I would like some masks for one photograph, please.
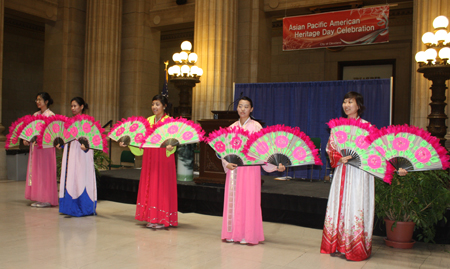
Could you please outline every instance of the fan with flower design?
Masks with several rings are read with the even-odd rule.
[[[280,163],[287,167],[307,165],[322,165],[322,162],[318,153],[318,152],[310,138],[297,127],[293,128],[288,126],[280,125],[275,125],[273,126],[269,126],[251,135],[245,147],[243,152],[249,157],[255,158],[268,163],[278,166]]]
[[[437,170],[450,168],[449,157],[445,148],[440,145],[439,140],[428,132],[418,127],[405,125],[393,125],[381,129],[369,135],[365,140],[369,143],[373,143],[376,149],[393,165],[396,170],[402,168],[408,171]]]
[[[366,142],[366,137],[370,134],[377,131],[378,129],[366,122],[364,122],[359,119],[343,118],[329,120],[327,124],[331,129],[331,134],[333,137],[338,150],[343,157],[349,156],[353,156],[347,163],[379,178],[388,183],[391,182],[394,169],[380,153],[373,144]]]
[[[47,117],[40,115],[33,116],[29,115],[24,117],[24,123],[19,126],[17,131],[19,135],[19,137],[29,142],[33,142],[36,141],[37,137],[41,131],[45,123],[45,120]]]
[[[152,131],[148,120],[143,117],[137,116],[133,116],[135,117],[130,117],[126,119],[122,119],[122,121],[117,122],[111,129],[108,135],[111,139],[118,142],[122,142],[128,146],[141,147],[144,137],[147,137]]]
[[[242,151],[249,138],[249,132],[241,128],[237,127],[230,127],[226,128],[221,128],[210,133],[208,137],[205,140],[216,152],[218,156],[230,163],[233,163],[239,166],[258,165],[263,165],[264,163],[251,157],[246,156]]]
[[[154,148],[165,147],[169,145],[175,146],[185,144],[190,144],[199,142],[203,140],[204,132],[200,125],[193,122],[193,121],[182,118],[168,118],[161,122],[161,121],[154,125],[153,126],[150,134],[144,137],[142,147],[147,148]]]
[[[39,147],[46,148],[56,147],[58,145],[62,146],[62,145],[71,141],[75,139],[70,132],[68,132],[64,126],[68,118],[62,115],[56,115],[44,119],[45,123],[42,130],[37,138],[37,142]]]
[[[98,121],[96,122],[92,116],[84,115],[78,115],[68,119],[65,124],[65,128],[71,133],[71,135],[87,148],[97,150],[101,150],[106,153],[108,152],[106,136]]]
[[[28,116],[26,116],[18,119],[14,122],[13,122],[9,128],[9,132],[6,138],[5,148],[7,149],[11,149],[12,148],[17,147],[20,145],[20,141],[19,136],[20,135],[18,131],[20,127],[25,121]]]

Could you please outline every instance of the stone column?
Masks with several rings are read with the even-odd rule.
[[[3,53],[4,31],[4,0],[0,0],[0,180],[4,180],[7,176],[6,169],[6,156],[5,145],[6,137],[3,133],[6,128],[1,124],[2,118],[2,86],[3,80],[2,76],[3,72]]]
[[[432,84],[428,79],[424,78],[423,74],[416,72],[419,67],[414,58],[417,52],[426,50],[426,47],[421,40],[422,36],[425,32],[432,32],[434,28],[432,24],[435,18],[440,15],[446,15],[450,20],[450,3],[445,0],[431,0],[429,1],[414,1],[413,11],[414,9],[412,49],[413,55],[412,65],[411,98],[411,124],[425,129],[428,124],[427,116],[429,115],[431,110],[429,105],[431,96],[431,92],[430,88]],[[448,116],[450,111],[448,104],[446,110]],[[447,98],[449,92],[447,88]]]
[[[152,115],[151,106],[151,98],[160,92],[159,81],[159,74],[164,71],[160,69],[162,63],[160,63],[160,31],[151,28],[146,20],[148,15],[146,12],[151,8],[148,5],[149,0],[126,0],[123,5],[122,45],[121,50],[120,77],[120,90],[119,113],[119,119],[137,115],[147,117]]]
[[[272,22],[270,17],[264,13],[264,1],[239,1],[238,4],[237,41],[237,54],[236,77],[236,83],[248,83],[269,82],[271,78],[271,60],[272,54],[271,50],[272,38]]]
[[[83,94],[84,62],[86,23],[86,1],[82,0],[62,0],[58,2],[57,22],[45,24],[45,38],[43,90],[50,93],[54,101],[51,109],[56,113],[68,116],[72,116],[70,105],[70,100],[74,97],[79,96],[84,98]]]
[[[226,110],[228,106],[232,101],[233,96],[233,82],[235,81],[236,51],[237,38],[236,34],[237,16],[237,0],[196,0],[195,5],[195,19],[193,51],[199,56],[197,66],[203,69],[203,75],[200,79],[201,82],[194,87],[193,92],[193,120],[213,118],[212,110]]]
[[[100,121],[101,126],[105,124],[112,119],[114,123],[119,119],[118,115],[119,107],[119,87],[121,44],[122,0],[87,0],[86,28],[85,61],[84,96],[89,105],[89,109],[88,113]]]

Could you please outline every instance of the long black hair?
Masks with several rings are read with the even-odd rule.
[[[53,105],[53,100],[47,92],[40,92],[36,95],[36,99],[37,97],[41,97],[44,101],[44,104],[47,100],[48,101],[46,105],[48,109],[52,103]]]
[[[71,99],[71,104],[74,100],[79,106],[83,106],[82,113],[86,112],[84,111],[88,109],[89,109],[88,105],[84,100],[82,97],[75,97]]]
[[[359,117],[360,116],[361,116],[365,110],[364,101],[363,96],[359,93],[351,91],[344,95],[343,101],[346,99],[350,98],[351,99],[355,99],[356,103],[359,108],[357,112]]]

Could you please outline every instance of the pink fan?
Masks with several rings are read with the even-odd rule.
[[[247,142],[243,151],[248,156],[277,166],[281,163],[286,167],[308,165],[314,164],[317,165],[322,165],[322,162],[318,153],[318,152],[310,138],[297,127],[293,128],[288,126],[280,125],[273,125],[265,128],[256,133],[252,134]]]
[[[149,136],[152,131],[148,120],[143,117],[137,116],[139,117],[130,117],[126,119],[122,119],[122,121],[117,122],[112,128],[108,135],[112,140],[119,142],[124,142],[124,144],[136,147],[141,147],[144,137]]]
[[[71,133],[67,131],[65,127],[64,128],[65,122],[69,119],[65,116],[61,115],[56,115],[44,119],[45,123],[43,127],[43,131],[38,135],[37,140],[38,145],[43,148],[49,148],[54,147],[58,145],[62,146],[62,145],[71,141],[75,139],[71,134]]]
[[[161,122],[159,122],[152,127],[151,134],[143,138],[145,142],[144,142],[141,147],[147,147],[154,148],[165,147],[168,145],[176,146],[176,145],[196,143],[203,140],[204,132],[200,125],[193,122],[193,121],[182,118],[169,118]]]
[[[261,161],[259,161],[254,158],[246,156],[242,151],[249,138],[249,132],[239,127],[229,127],[227,128],[221,128],[210,133],[206,141],[216,152],[219,156],[227,161],[227,162],[237,164],[238,166],[251,165],[260,165],[265,164]]]
[[[376,149],[397,169],[402,168],[408,171],[436,170],[445,169],[450,168],[449,157],[445,148],[440,145],[439,140],[428,132],[418,127],[405,125],[393,125],[381,129],[369,135],[366,139],[366,142],[373,143]]]
[[[104,129],[100,125],[98,121],[96,122],[92,116],[86,115],[78,115],[68,119],[65,124],[65,128],[70,132],[75,139],[76,139],[87,148],[97,150],[101,150],[106,153],[108,152],[106,135],[104,133]]]
[[[334,119],[327,123],[331,130],[331,134],[334,138],[337,148],[343,156],[352,156],[352,158],[346,163],[360,169],[382,179],[389,184],[392,179],[393,167],[389,165],[385,158],[376,150],[374,146],[364,140],[369,134],[377,131],[378,129],[368,123],[363,122],[359,119],[341,118],[337,119]]]
[[[29,142],[33,142],[36,141],[37,137],[41,131],[45,123],[45,120],[47,117],[40,115],[33,116],[29,115],[22,118],[24,118],[24,123],[20,125],[17,131],[19,133],[19,137]]]
[[[21,134],[18,131],[20,127],[25,121],[28,116],[26,116],[18,119],[14,122],[13,122],[9,128],[9,132],[6,138],[5,148],[8,149],[16,147],[18,147],[20,144],[19,134]]]

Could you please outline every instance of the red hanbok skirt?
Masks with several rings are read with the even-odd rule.
[[[167,157],[165,148],[146,148],[144,150],[142,167],[139,186],[135,220],[164,224],[165,227],[178,225],[177,202],[177,192],[176,171],[174,155]]]

